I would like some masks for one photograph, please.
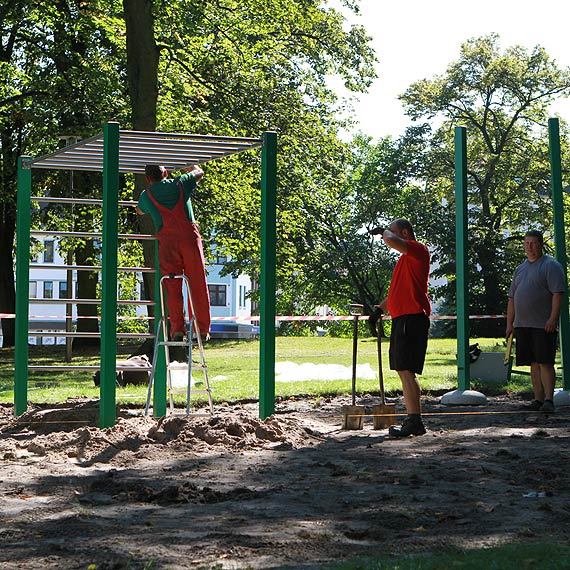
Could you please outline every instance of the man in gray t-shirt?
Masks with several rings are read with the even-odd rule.
[[[509,293],[506,334],[508,339],[513,332],[516,339],[516,366],[530,366],[535,400],[525,408],[550,412],[554,411],[553,398],[555,379],[554,365],[556,350],[557,327],[563,296],[566,290],[566,283],[564,270],[558,262],[548,255],[543,255],[543,237],[539,231],[528,231],[525,236],[524,247],[528,259],[515,270]]]

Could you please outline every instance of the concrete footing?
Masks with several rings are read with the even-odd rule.
[[[570,406],[570,391],[561,389],[554,390],[554,403],[556,407]]]
[[[446,393],[441,397],[440,402],[443,405],[483,405],[487,403],[487,399],[485,395],[477,391],[471,390],[457,390]]]

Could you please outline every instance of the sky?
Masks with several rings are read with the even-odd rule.
[[[359,95],[360,101],[355,104],[355,117],[361,122],[358,130],[377,139],[386,135],[400,136],[410,123],[403,113],[401,105],[397,98],[412,82],[444,74],[448,65],[459,58],[461,44],[467,40],[494,32],[500,34],[500,51],[517,44],[530,49],[540,44],[560,67],[570,67],[570,30],[563,3],[559,0],[544,0],[534,3],[522,0],[481,0],[471,3],[463,3],[456,0],[361,0],[361,17],[349,17],[350,22],[363,24],[371,38],[379,62],[375,65],[378,76],[367,95]],[[558,104],[551,109],[570,121],[570,100]]]

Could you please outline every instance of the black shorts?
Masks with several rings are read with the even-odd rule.
[[[389,358],[391,370],[400,371],[407,370],[418,374],[422,373],[426,354],[428,334],[430,323],[429,317],[422,313],[418,314],[404,315],[392,320],[390,339]]]
[[[530,366],[532,362],[544,364],[554,364],[555,360],[557,340],[557,332],[547,333],[544,329],[524,327],[515,328],[516,350],[516,366]]]

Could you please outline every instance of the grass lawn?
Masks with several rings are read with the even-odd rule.
[[[327,570],[440,570],[444,569],[473,570],[565,570],[570,568],[570,547],[557,544],[512,544],[480,550],[475,549],[467,551],[422,554],[367,558],[358,559],[327,566]]]
[[[206,358],[214,402],[229,402],[248,399],[257,399],[259,378],[259,340],[224,341],[218,340],[206,344]],[[276,337],[276,363],[286,362],[341,365],[352,367],[352,338],[310,337]],[[61,403],[70,397],[99,397],[99,389],[94,386],[91,371],[53,371],[46,372],[29,371],[29,401],[37,403]],[[424,371],[420,381],[423,392],[440,393],[457,388],[456,339],[430,339]],[[286,382],[276,382],[276,396],[285,397],[351,393],[351,379],[341,380],[314,380]],[[13,350],[0,349],[0,402],[13,402]],[[29,365],[64,365],[65,348],[61,346],[29,347]],[[530,390],[529,376],[513,375],[508,385],[483,385],[472,382],[471,387],[489,394],[500,392],[521,392]],[[367,364],[378,373],[377,339],[369,337],[358,340],[358,365]],[[117,402],[124,404],[143,405],[146,400],[146,388],[141,386],[117,387]],[[388,370],[388,339],[382,345],[384,380],[388,395],[398,393],[401,384],[395,372]],[[99,365],[99,354],[92,350],[74,356],[73,363],[79,365]],[[503,352],[506,346],[502,339],[477,339],[481,350]],[[357,393],[374,393],[379,391],[377,375],[375,379],[357,379]],[[118,347],[119,357],[124,358],[134,350],[133,345]]]

